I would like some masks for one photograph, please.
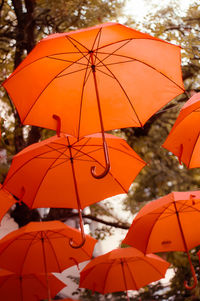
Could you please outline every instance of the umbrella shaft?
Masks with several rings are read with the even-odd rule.
[[[48,301],[51,301],[51,295],[50,291],[49,282],[47,271],[46,255],[45,252],[44,243],[43,232],[42,235],[41,241],[42,245],[43,257],[44,262],[44,266],[46,279],[47,289],[48,297]]]

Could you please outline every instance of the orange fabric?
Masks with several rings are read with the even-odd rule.
[[[61,131],[77,137],[83,136],[101,131],[98,111],[93,68],[95,68],[95,72],[105,131],[116,128],[143,126],[152,115],[176,96],[184,92],[181,70],[181,64],[180,47],[117,23],[107,23],[96,26],[71,32],[51,35],[40,41],[32,51],[3,84],[18,110],[22,123],[56,129],[56,122],[52,117],[53,113],[61,117]]]
[[[200,133],[200,122],[199,124],[200,116],[200,93],[197,93],[189,99],[185,104],[181,110],[179,115],[171,131],[166,140],[162,146],[170,151],[175,155],[189,168],[200,167],[200,151],[199,153],[200,145],[200,141],[199,137]]]
[[[144,255],[143,253],[138,250],[134,248],[125,248],[121,249],[115,249],[110,252],[103,255],[97,257],[89,262],[81,272],[80,275],[80,288],[87,288],[93,291],[97,291],[103,294],[120,291],[137,290],[142,287],[154,281],[164,278],[166,271],[170,264],[159,257],[153,254]]]
[[[200,191],[190,191],[186,192],[173,192],[163,197],[153,201],[144,206],[136,216],[123,242],[139,249],[144,253],[157,252],[180,251],[186,251],[184,245],[178,220],[177,215],[178,214],[186,243],[187,249],[192,249],[200,244],[200,225],[199,221],[200,217]]]
[[[1,300],[5,300],[10,301],[12,300],[19,301],[23,300],[34,301],[48,298],[47,291],[46,276],[43,274],[25,274],[21,276],[9,271],[5,270],[0,270],[0,292]],[[48,276],[49,285],[52,299],[58,292],[66,286],[66,285],[53,275],[49,273]]]
[[[14,157],[3,186],[19,198],[23,187],[25,192],[22,199],[30,208],[46,207],[77,208],[77,196],[75,188],[75,182],[77,183],[78,195],[82,209],[85,207],[111,196],[122,193],[127,193],[130,185],[139,172],[146,164],[132,149],[124,140],[112,135],[106,134],[106,139],[108,146],[111,166],[111,170],[105,178],[101,179],[96,179],[92,176],[90,171],[92,166],[97,166],[97,173],[101,172],[105,164],[104,159],[104,154],[102,148],[102,139],[100,134],[96,134],[82,138],[78,142],[76,138],[62,134],[60,137],[55,136],[41,142],[32,145],[26,148]],[[70,151],[72,152],[74,171],[75,169],[75,180],[72,173],[72,163],[70,159]]]
[[[17,202],[16,201],[10,193],[4,189],[2,185],[0,183],[0,221],[1,221],[3,217],[12,206],[13,205]]]
[[[79,244],[81,241],[81,235],[79,231],[59,221],[52,221],[48,222],[32,222],[25,226],[17,230],[10,233],[0,240],[0,265],[1,267],[20,274],[31,273],[45,273],[45,265],[42,244],[42,237],[44,240],[44,249],[46,261],[47,272],[60,272],[69,267],[75,265],[75,262],[82,262],[91,259],[94,247],[97,241],[88,235],[86,235],[86,241],[83,247],[78,249],[72,249],[69,244],[69,239],[72,238],[75,244]]]

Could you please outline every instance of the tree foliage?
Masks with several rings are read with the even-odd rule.
[[[172,101],[164,108],[157,113],[141,128],[129,128],[121,130],[116,134],[122,135],[133,148],[148,164],[137,177],[124,204],[125,208],[133,213],[137,212],[145,203],[169,193],[174,190],[179,191],[195,190],[199,188],[200,178],[200,169],[187,170],[175,157],[161,146],[169,133],[175,121],[182,106],[195,91],[200,91],[200,41],[199,37],[200,29],[200,7],[198,1],[194,1],[185,12],[181,13],[179,1],[171,1],[168,5],[159,10],[155,7],[138,25],[130,16],[127,20],[128,25],[182,46],[182,66],[183,76],[186,92]],[[1,60],[0,73],[1,83],[19,64],[40,39],[51,33],[67,31],[85,27],[117,18],[123,3],[122,0],[107,1],[103,0],[13,0],[2,0],[0,7],[0,56]],[[11,101],[3,88],[0,89],[1,123],[2,134],[0,151],[6,151],[6,156],[0,159],[0,179],[2,183],[6,175],[13,155],[28,145],[51,136],[55,132],[35,127],[21,126],[18,115]],[[170,253],[167,258],[172,264],[176,273],[167,292],[160,295],[156,292],[163,289],[161,284],[151,285],[140,292],[136,299],[149,300],[194,300],[200,295],[199,286],[190,293],[183,288],[183,279],[191,277],[185,255],[177,253]],[[21,227],[31,220],[39,220],[40,216],[36,210],[31,211],[24,205],[16,207],[12,215]],[[50,209],[44,220],[76,218],[77,213],[70,209],[60,209]],[[104,210],[102,206],[98,204],[91,208],[91,215],[86,217],[96,221],[102,221],[102,216],[112,216],[112,208]],[[104,225],[129,229],[127,223],[116,219],[113,223],[105,221]],[[83,300],[100,300],[98,294],[93,296],[87,290],[83,295]],[[125,300],[125,294],[115,293],[114,300]],[[196,271],[199,270],[197,258],[193,255]],[[105,300],[111,300],[112,296],[108,295]]]

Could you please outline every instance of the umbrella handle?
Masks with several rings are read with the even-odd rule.
[[[180,160],[182,160],[183,148],[183,144],[181,144],[180,147],[180,154],[178,156],[179,164],[182,165],[182,161]]]
[[[78,207],[79,219],[81,231],[81,236],[82,240],[80,244],[79,245],[75,244],[74,245],[73,238],[70,238],[69,243],[72,248],[76,249],[80,248],[84,245],[86,240],[86,236],[84,230],[84,225],[82,215],[81,209],[79,208]]]
[[[55,114],[53,114],[52,117],[56,120],[57,124],[56,132],[58,137],[60,137],[61,125],[61,120],[59,116]]]
[[[187,290],[191,290],[195,288],[196,287],[198,282],[197,279],[193,265],[190,263],[190,267],[192,274],[194,282],[193,285],[189,286],[187,282],[188,281],[184,281],[184,285]]]
[[[104,135],[102,135],[103,139],[103,145],[105,160],[106,166],[104,170],[101,174],[97,175],[96,172],[96,166],[92,166],[91,169],[91,173],[94,178],[99,179],[100,179],[106,176],[110,170],[110,163],[108,151],[108,148]]]

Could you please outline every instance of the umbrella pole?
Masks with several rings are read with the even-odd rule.
[[[90,53],[91,63],[92,72],[94,81],[96,96],[98,106],[98,110],[99,114],[100,122],[102,136],[104,153],[105,161],[106,165],[104,170],[101,174],[97,175],[96,172],[96,167],[94,166],[91,167],[91,173],[94,178],[99,179],[100,179],[106,176],[108,173],[110,169],[110,162],[108,149],[107,142],[106,143],[104,128],[102,114],[101,108],[99,95],[97,81],[96,77],[96,73],[93,56],[93,52],[91,49]]]
[[[124,263],[122,259],[120,259],[121,263],[122,270],[124,282],[126,291],[127,300],[130,301],[128,294],[127,284],[126,281],[124,269]]]
[[[190,266],[190,267],[194,282],[192,286],[189,286],[186,280],[184,281],[184,285],[186,289],[190,290],[194,289],[197,285],[197,278],[195,272],[195,270],[193,266],[189,252],[185,238],[182,227],[180,219],[178,210],[177,209],[175,201],[174,203],[175,211],[176,213],[179,226],[185,250],[185,251],[187,254],[188,259]]]
[[[77,204],[78,208],[79,220],[81,232],[81,236],[82,240],[80,244],[78,245],[73,243],[73,238],[70,238],[69,243],[72,248],[76,249],[80,248],[85,244],[86,238],[84,230],[84,225],[82,216],[82,212],[80,200],[78,191],[78,187],[76,179],[75,171],[74,166],[74,161],[72,156],[71,145],[68,145],[69,149],[71,165],[72,169],[73,178],[74,182],[74,186],[76,195]]]
[[[42,235],[41,239],[42,247],[43,256],[44,264],[45,271],[46,281],[47,287],[48,301],[51,301],[51,295],[50,291],[49,282],[47,270],[46,253],[45,255],[44,241],[43,232],[41,232],[41,237]]]

